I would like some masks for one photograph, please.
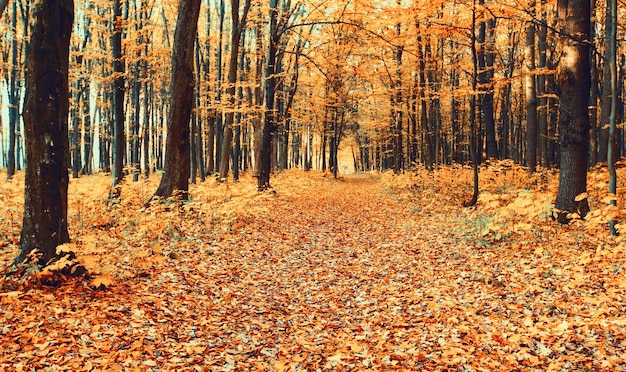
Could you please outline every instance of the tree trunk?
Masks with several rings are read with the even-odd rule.
[[[175,195],[184,200],[188,199],[188,192],[190,169],[190,152],[189,123],[193,104],[194,84],[194,47],[201,0],[180,0],[179,10],[174,39],[174,48],[172,56],[171,97],[170,110],[168,114],[166,149],[164,169],[164,173],[159,186],[154,196],[166,198],[174,196],[174,192],[181,194]]]
[[[113,188],[122,182],[124,176],[123,172],[125,144],[124,119],[125,119],[124,109],[125,81],[124,83],[125,62],[122,53],[122,32],[123,24],[120,0],[114,0],[114,30],[112,38],[113,65],[114,75],[113,98],[112,102],[113,114],[113,149],[112,153],[113,163],[111,168],[112,182]]]
[[[535,173],[537,164],[537,110],[536,81],[534,73],[535,67],[535,24],[529,23],[526,29],[526,38],[524,72],[526,74],[525,81],[525,93],[527,128],[526,145],[526,160],[527,170],[529,174]]]
[[[394,147],[393,150],[394,164],[393,169],[395,174],[400,174],[403,169],[403,157],[404,153],[403,148],[403,125],[402,102],[403,98],[402,93],[402,62],[403,46],[397,46],[394,54],[394,58],[396,66],[396,75],[395,80],[392,84],[395,89],[393,100],[392,118],[394,125],[393,131],[394,135],[393,143]],[[399,38],[401,34],[401,23],[396,23],[396,34]]]
[[[76,90],[74,94],[72,107],[70,111],[70,116],[72,119],[72,124],[70,132],[70,150],[71,158],[72,178],[78,178],[80,173],[81,165],[80,121],[80,115],[79,108],[81,104],[81,95],[82,97],[81,88],[82,90],[81,77],[76,81],[75,88]]]
[[[144,113],[142,129],[142,139],[143,169],[144,177],[147,179],[150,173],[150,158],[149,154],[150,144],[150,119],[152,116],[150,102],[153,101],[152,88],[152,83],[148,84],[148,81],[144,81],[143,86],[144,94],[143,99]]]
[[[607,61],[607,66],[610,71],[611,107],[610,111],[608,137],[607,155],[607,159],[609,174],[609,192],[612,196],[610,203],[614,208],[617,203],[616,199],[617,191],[617,176],[615,162],[617,157],[616,140],[616,127],[618,103],[618,92],[617,51],[617,13],[618,9],[617,4],[617,0],[608,0],[606,17],[610,20],[610,28],[606,27],[609,34],[609,58]],[[610,234],[613,236],[617,235],[616,222],[615,218],[611,218],[609,222]],[[606,25],[609,26],[609,21]]]
[[[221,152],[223,137],[223,107],[219,107],[222,103],[222,93],[223,67],[222,63],[223,55],[223,43],[225,8],[225,0],[220,0],[218,9],[219,27],[219,39],[216,56],[216,95],[214,104],[216,108],[215,117],[215,129],[214,133],[215,137],[215,151],[214,162],[215,160],[214,170],[219,173],[221,164]]]
[[[537,76],[538,110],[538,154],[542,168],[547,169],[551,164],[549,154],[548,137],[548,101],[546,97],[547,92],[546,85],[546,75],[545,70],[547,67],[547,39],[546,12],[543,8],[541,12],[542,25],[538,25],[538,50],[539,54],[538,61],[538,68],[543,72]]]
[[[492,85],[493,75],[493,68],[495,57],[493,51],[495,39],[495,30],[496,22],[494,18],[490,18],[485,21],[481,21],[479,25],[478,42],[480,46],[478,53],[478,81],[480,85],[480,105],[483,125],[485,130],[485,141],[487,158],[497,158],[498,153],[497,148],[493,101],[493,89]],[[484,6],[484,0],[480,0],[479,3]]]
[[[557,80],[560,92],[559,142],[561,155],[559,184],[555,206],[559,222],[566,223],[570,220],[569,213],[577,213],[583,218],[589,210],[587,197],[581,194],[586,193],[589,140],[589,126],[588,105],[591,80],[590,73],[590,2],[585,0],[558,0],[558,17],[561,21],[560,27],[562,34],[559,40],[563,51],[557,72]]]
[[[246,0],[243,13],[240,19],[239,14],[239,0],[231,0],[231,16],[232,20],[231,41],[231,45],[227,80],[227,86],[226,93],[228,101],[228,109],[225,115],[224,128],[224,133],[221,150],[220,169],[219,173],[221,179],[226,179],[228,175],[230,164],[229,159],[230,159],[233,136],[234,112],[236,98],[235,96],[240,42],[245,25],[247,16],[250,6],[250,0]],[[238,164],[233,164],[234,168]]]
[[[9,92],[8,96],[9,104],[9,139],[7,157],[7,180],[12,178],[16,171],[16,154],[15,150],[16,144],[16,130],[19,117],[18,106],[19,102],[17,85],[18,81],[18,70],[17,55],[18,51],[17,38],[17,1],[13,1],[12,9],[11,26],[14,33],[13,40],[11,46],[11,68],[9,82]]]
[[[478,142],[478,138],[476,124],[476,96],[478,77],[478,58],[476,38],[476,0],[474,0],[472,10],[471,46],[472,56],[472,70],[471,83],[472,89],[470,99],[470,125],[469,148],[472,159],[473,177],[473,193],[471,199],[463,203],[464,208],[473,206],[477,203],[479,194],[479,158],[477,142]]]
[[[57,256],[56,247],[69,241],[67,221],[68,159],[69,155],[68,140],[69,90],[68,82],[69,48],[74,12],[73,0],[43,0],[36,3],[34,12],[35,22],[29,53],[26,83],[26,98],[23,116],[25,125],[26,147],[26,165],[24,215],[20,239],[20,253],[15,262],[22,262],[35,247],[41,251],[45,262]]]
[[[597,160],[599,162],[607,162],[609,127],[612,97],[611,86],[611,73],[608,62],[611,57],[611,42],[610,38],[604,38],[604,67],[602,76],[601,103],[601,115],[599,128],[599,132]],[[612,26],[611,22],[610,5],[612,0],[606,0],[607,8],[607,14],[605,24],[605,30],[610,30]]]
[[[86,175],[91,175],[92,173],[93,150],[92,141],[94,137],[93,134],[93,128],[91,124],[90,101],[90,94],[91,92],[89,80],[86,80],[85,89],[83,93],[82,106],[82,114],[84,130],[84,160],[82,169],[82,173]]]
[[[276,70],[277,52],[277,47],[279,42],[278,21],[277,0],[270,0],[270,40],[268,47],[267,62],[265,78],[266,78],[265,89],[265,113],[264,115],[259,157],[258,182],[258,190],[264,190],[271,187],[270,181],[272,146],[272,142],[276,129],[276,114],[274,105],[277,82]]]

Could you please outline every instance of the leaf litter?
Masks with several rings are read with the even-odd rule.
[[[611,198],[602,187],[606,171],[592,171],[588,193],[595,215],[563,227],[550,218],[557,176],[547,171],[528,178],[523,169],[508,163],[496,163],[481,171],[481,195],[477,207],[464,209],[459,206],[470,194],[471,170],[460,167],[395,175],[354,175],[335,180],[322,174],[290,171],[275,176],[273,192],[257,193],[250,175],[236,183],[205,182],[190,187],[191,200],[184,203],[166,202],[144,207],[158,180],[124,184],[119,204],[107,204],[109,178],[103,174],[71,180],[69,217],[73,241],[62,249],[72,250],[89,274],[83,278],[41,276],[43,272],[22,272],[8,265],[17,253],[21,215],[21,176],[0,186],[4,215],[0,222],[0,237],[4,274],[0,280],[0,369],[31,370],[234,370],[291,371],[338,370],[626,370],[625,259],[624,238],[607,236],[606,220],[610,215],[623,220],[624,208],[610,209],[602,201]],[[618,206],[623,205],[623,189],[618,191]]]

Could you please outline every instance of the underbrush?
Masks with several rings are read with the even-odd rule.
[[[474,207],[464,208],[461,204],[472,197],[472,168],[457,165],[429,171],[424,169],[399,175],[387,171],[381,176],[383,186],[404,202],[411,203],[414,213],[428,218],[442,218],[450,220],[456,234],[462,237],[469,243],[481,248],[498,247],[511,241],[526,242],[546,241],[565,231],[570,231],[575,235],[581,235],[594,244],[624,244],[624,237],[608,237],[608,221],[613,218],[618,222],[617,227],[626,231],[625,187],[618,187],[617,208],[609,205],[611,198],[608,192],[608,173],[606,168],[593,168],[588,175],[588,195],[591,211],[584,219],[573,219],[568,226],[561,226],[553,220],[554,202],[558,187],[558,170],[540,170],[532,176],[527,173],[525,168],[508,161],[490,163],[480,169],[478,202]],[[623,180],[626,170],[618,169],[618,178]]]
[[[275,198],[294,196],[302,188],[319,188],[337,181],[320,172],[304,172],[297,170],[290,170],[272,175],[273,189],[263,192],[257,192],[257,180],[249,173],[242,174],[239,181],[221,182],[214,177],[207,177],[205,181],[189,185],[189,200],[181,201],[173,199],[148,203],[160,183],[161,174],[152,174],[149,178],[134,182],[127,176],[121,184],[119,197],[111,199],[110,174],[99,173],[70,180],[68,195],[68,222],[71,242],[59,247],[69,254],[45,268],[40,267],[34,259],[17,268],[10,268],[12,262],[18,254],[24,199],[24,172],[18,172],[9,182],[0,182],[0,267],[5,268],[12,277],[20,281],[36,279],[45,284],[55,284],[69,277],[78,268],[85,269],[87,278],[94,289],[112,285],[118,280],[142,274],[165,257],[181,256],[179,252],[181,246],[189,247],[193,252],[213,253],[214,242],[220,239],[224,232],[235,231],[253,220],[269,213],[268,201]],[[0,178],[4,180],[5,176],[0,170]]]

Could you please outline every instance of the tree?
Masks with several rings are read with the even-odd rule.
[[[493,84],[495,55],[493,51],[495,39],[496,18],[490,16],[486,16],[485,0],[479,0],[479,5],[484,8],[481,17],[486,19],[482,19],[478,26],[477,42],[481,48],[477,51],[478,65],[478,81],[481,91],[479,96],[480,102],[480,110],[485,133],[486,151],[487,158],[496,158],[498,154],[497,147],[494,112],[493,91]]]
[[[11,52],[8,95],[9,107],[8,111],[9,115],[9,136],[7,156],[7,180],[12,178],[16,171],[20,170],[19,150],[20,140],[18,137],[20,124],[19,119],[19,114],[22,90],[20,86],[23,70],[22,64],[23,58],[23,51],[28,49],[28,44],[24,41],[27,37],[29,29],[28,25],[29,13],[29,7],[16,0],[12,3],[11,20],[11,26],[12,32],[10,48]],[[22,31],[24,40],[18,43],[18,25],[17,20],[18,6],[21,14]]]
[[[74,13],[73,0],[43,0],[36,3],[34,10],[35,24],[29,52],[26,81],[26,98],[23,116],[25,127],[26,152],[25,196],[23,221],[20,239],[20,253],[15,262],[22,262],[32,250],[39,249],[42,253],[45,262],[57,256],[56,247],[69,241],[67,220],[68,160],[69,155],[68,140],[69,88],[68,83],[69,49]]]
[[[269,42],[267,58],[265,93],[265,111],[263,120],[259,158],[258,179],[258,190],[264,190],[270,187],[270,179],[272,144],[274,133],[276,132],[277,120],[275,109],[275,98],[276,88],[278,83],[276,74],[277,68],[276,64],[277,60],[277,49],[279,41],[278,17],[277,0],[270,0],[270,25]]]
[[[115,187],[123,180],[123,173],[125,142],[124,119],[125,115],[124,110],[125,81],[124,83],[125,62],[122,52],[122,42],[123,24],[120,0],[114,0],[113,11],[113,22],[114,29],[112,39],[114,82],[112,99],[113,113],[113,149],[112,154],[113,162],[111,170],[112,180],[112,186]]]
[[[167,133],[164,173],[159,186],[155,193],[155,197],[172,197],[176,191],[182,199],[187,199],[190,173],[190,131],[189,124],[193,105],[194,87],[194,48],[201,0],[180,0],[179,10],[174,39],[174,48],[172,56],[171,101],[167,122]]]
[[[476,124],[476,96],[478,77],[478,59],[476,29],[476,0],[473,0],[472,11],[472,24],[470,33],[471,39],[471,50],[473,62],[472,65],[471,88],[472,87],[470,99],[470,123],[469,148],[472,160],[473,176],[473,193],[471,199],[463,203],[464,208],[473,206],[477,203],[479,194],[479,160],[480,158],[478,153],[477,138],[478,138]]]
[[[609,0],[607,7],[607,19],[610,19],[610,27],[608,31],[609,35],[609,59],[606,61],[610,71],[611,105],[609,119],[608,141],[607,150],[607,156],[609,175],[609,191],[612,195],[610,203],[612,206],[616,206],[617,178],[615,163],[616,155],[615,136],[617,116],[618,96],[618,86],[617,82],[618,78],[617,67],[617,0]],[[616,224],[616,220],[613,218],[609,221],[610,235],[617,235]]]
[[[250,0],[245,0],[243,12],[240,18],[239,0],[231,0],[231,14],[232,18],[231,45],[227,80],[228,79],[226,91],[229,107],[225,115],[224,130],[221,152],[220,168],[219,173],[221,178],[226,178],[228,174],[230,162],[229,162],[233,137],[234,114],[235,102],[235,94],[238,66],[239,49],[241,36],[245,28],[248,12],[250,8]],[[238,164],[233,164],[234,168]]]
[[[597,138],[597,162],[603,162],[608,161],[608,150],[610,118],[612,106],[612,99],[613,93],[611,84],[612,72],[610,65],[612,57],[612,41],[610,37],[604,38],[604,67],[602,76],[601,99],[601,114]],[[606,0],[606,6],[607,10],[605,20],[605,33],[610,34],[612,28],[611,5],[612,0]]]
[[[588,103],[591,84],[590,63],[590,2],[585,0],[558,0],[557,6],[560,23],[560,36],[559,41],[563,50],[557,73],[560,101],[559,134],[560,155],[561,153],[559,183],[555,207],[557,211],[557,218],[560,223],[567,223],[571,218],[569,213],[576,213],[583,218],[589,210],[588,201],[585,195],[587,183],[587,174],[589,139],[589,128]]]
[[[524,62],[525,84],[526,119],[527,124],[526,139],[526,162],[528,173],[531,174],[535,173],[537,165],[537,135],[538,131],[537,116],[537,98],[535,70],[535,27],[533,23],[529,22],[526,28],[525,61]],[[535,3],[530,6],[534,7]]]

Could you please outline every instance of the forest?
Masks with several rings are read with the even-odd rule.
[[[624,102],[623,2],[570,0],[338,1],[247,0],[0,0],[0,177],[7,181],[0,184],[0,370],[270,370],[621,370],[626,368],[626,245],[620,233],[625,218],[622,158],[625,151]]]

